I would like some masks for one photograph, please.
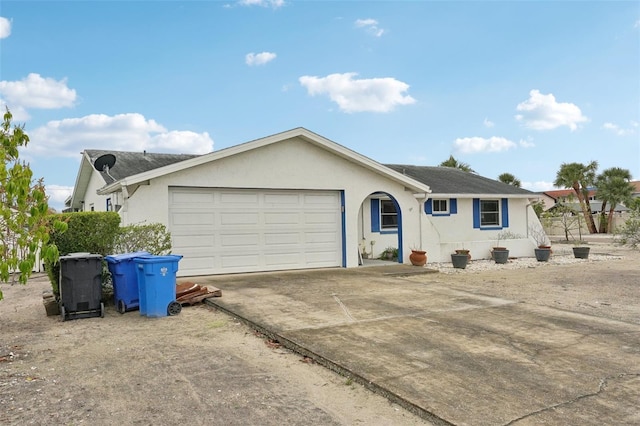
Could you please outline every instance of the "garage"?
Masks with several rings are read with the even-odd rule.
[[[172,237],[172,253],[184,255],[180,263],[179,275],[187,276],[343,266],[342,207],[341,191],[213,188],[169,187],[169,227]]]

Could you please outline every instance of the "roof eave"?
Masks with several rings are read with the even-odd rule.
[[[418,193],[431,193],[429,186],[397,172],[373,160],[310,131],[304,128],[300,127],[291,130],[248,142],[183,161],[128,177],[119,181],[114,182],[98,190],[98,194],[105,195],[116,191],[125,186],[133,185],[162,176],[249,151],[293,138],[300,137],[313,144],[321,147],[343,158],[360,165],[375,172],[386,176],[400,183],[408,189]]]

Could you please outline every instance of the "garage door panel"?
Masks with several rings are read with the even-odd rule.
[[[214,238],[209,235],[176,235],[172,233],[173,242],[173,246],[178,247],[185,248],[193,247],[194,248],[214,248]]]
[[[180,205],[186,205],[209,204],[213,202],[214,194],[210,192],[206,192],[200,191],[198,192],[190,190],[180,190],[172,189],[170,200],[171,204]]]
[[[230,226],[234,225],[241,226],[256,226],[259,222],[259,214],[256,212],[246,213],[248,212],[224,212],[220,213],[220,225],[224,227],[225,226]]]
[[[264,233],[264,244],[268,247],[280,246],[285,245],[300,245],[302,240],[299,232],[294,232],[296,233],[291,232],[287,233],[283,232],[281,233]]]
[[[240,247],[256,249],[259,245],[260,241],[260,235],[256,233],[236,233],[232,234],[226,234],[220,236],[221,246],[223,248],[236,248]]]
[[[265,206],[273,206],[280,207],[284,205],[296,205],[300,204],[300,195],[296,193],[291,194],[281,193],[268,193],[264,195],[264,202]]]
[[[221,206],[229,205],[234,206],[239,204],[252,205],[256,205],[259,200],[259,195],[257,192],[239,191],[226,190],[219,193],[219,202]]]
[[[273,225],[282,225],[293,226],[298,227],[300,222],[300,213],[278,212],[265,212],[263,218],[264,216],[264,223],[266,226]]]
[[[180,263],[178,275],[212,274],[342,266],[342,224],[341,205],[339,191],[253,190],[202,188],[170,188],[170,229],[173,241],[173,252],[184,256]]]

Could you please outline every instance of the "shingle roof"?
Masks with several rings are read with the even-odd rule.
[[[537,196],[533,192],[478,175],[455,168],[439,166],[416,166],[408,165],[386,164],[385,166],[410,177],[420,182],[430,186],[433,194],[484,194],[507,195],[522,195]]]
[[[115,156],[116,161],[113,167],[109,169],[109,173],[101,172],[101,174],[107,184],[137,174],[162,167],[196,157],[199,155],[185,154],[166,154],[160,153],[138,152],[110,151],[106,150],[85,150],[92,164],[99,157],[106,154],[111,154]]]

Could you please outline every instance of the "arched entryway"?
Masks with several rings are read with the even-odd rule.
[[[387,192],[381,191],[369,194],[361,203],[358,219],[358,242],[359,264],[361,265],[391,262],[403,263],[402,224],[402,212],[399,204],[395,197]]]

